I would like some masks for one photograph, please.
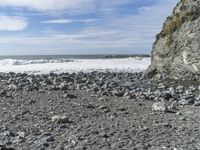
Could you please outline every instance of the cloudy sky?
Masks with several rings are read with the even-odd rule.
[[[150,53],[152,46],[152,44],[155,40],[155,36],[161,29],[163,22],[167,16],[171,14],[173,8],[179,0],[0,0],[0,55],[25,55],[30,54],[34,55],[57,54],[121,54]]]

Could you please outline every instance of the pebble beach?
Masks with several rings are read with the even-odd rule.
[[[34,75],[22,73],[0,73],[0,84],[1,88],[0,93],[0,148],[3,150],[28,150],[32,149],[39,150],[120,150],[133,150],[148,149],[152,150],[169,149],[177,150],[181,149],[199,149],[200,121],[199,122],[200,112],[200,91],[198,82],[185,82],[181,81],[144,79],[141,72],[137,73],[115,72],[101,72],[96,71],[88,73],[81,72],[77,73],[65,73],[57,74],[53,73],[47,74]]]

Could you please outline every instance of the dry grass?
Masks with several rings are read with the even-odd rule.
[[[162,36],[167,36],[167,39],[166,46],[170,46],[172,44],[173,40],[173,34],[176,30],[180,28],[184,22],[184,16],[181,16],[179,15],[175,17],[175,19],[170,20],[165,26],[163,31]]]
[[[192,21],[196,19],[200,16],[200,10],[197,9],[196,11],[192,12],[190,12],[182,14],[176,14],[175,17],[171,18],[168,22],[169,23],[165,24],[164,29],[162,33],[163,38],[164,37],[167,36],[167,39],[166,46],[170,47],[169,46],[172,44],[173,40],[173,33],[179,29],[181,28],[181,27],[184,23],[184,22],[188,21]]]
[[[178,29],[181,27],[184,22],[184,17],[182,16],[176,16],[175,19],[170,20],[165,26],[163,32],[163,36],[169,35],[173,33]]]

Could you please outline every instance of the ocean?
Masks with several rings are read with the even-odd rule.
[[[52,72],[54,73],[58,73],[69,72],[67,73],[80,72],[104,71],[119,72],[124,72],[122,71],[131,72],[137,72],[144,71],[150,64],[150,56],[146,55],[49,55],[33,56],[29,55],[31,56],[0,56],[0,72],[13,72],[18,73],[41,74],[47,74]]]

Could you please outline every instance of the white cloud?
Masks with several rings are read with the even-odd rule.
[[[67,10],[73,10],[77,9],[79,10],[92,9],[94,8],[94,4],[93,1],[95,0],[1,0],[0,2],[0,6],[4,6],[19,7],[23,7],[29,9],[33,9],[39,11],[61,11],[66,9]]]
[[[98,21],[98,19],[78,19],[80,20],[74,19],[55,19],[57,20],[52,20],[44,21],[41,23],[50,24],[68,24],[76,22],[79,23],[90,23],[96,21]]]
[[[41,12],[51,12],[55,13],[64,12],[62,11],[70,12],[74,14],[79,14],[84,13],[93,12],[98,9],[98,10],[103,11],[103,10],[128,4],[134,1],[135,0],[0,0],[0,6],[18,7],[23,8],[34,10]]]
[[[108,7],[116,7],[129,4],[132,3],[133,3],[134,0],[101,0],[100,3],[101,6],[105,8]]]
[[[121,35],[120,33],[119,38],[127,38],[131,39],[131,38],[136,37],[141,40],[136,41],[138,42],[132,41],[132,42],[138,45],[138,46],[143,43],[146,43],[146,46],[147,50],[145,51],[150,51],[153,43],[155,40],[156,34],[158,34],[161,30],[163,24],[167,16],[171,15],[173,7],[174,7],[179,0],[159,0],[158,2],[150,7],[145,7],[139,8],[139,13],[137,14],[130,15],[130,14],[120,18],[121,19],[116,18],[112,19],[112,21],[103,27],[112,30],[116,30],[121,31]]]
[[[0,30],[10,31],[14,31],[23,30],[27,27],[27,23],[25,18],[18,17],[8,16],[0,15]]]
[[[0,51],[4,48],[2,45],[6,45],[7,49],[13,49],[12,45],[21,50],[29,50],[33,52],[37,49],[42,51],[45,50],[50,52],[46,54],[52,54],[51,50],[55,50],[54,52],[73,51],[73,54],[92,52],[91,51],[98,53],[102,52],[106,53],[106,49],[109,53],[113,52],[114,53],[117,51],[121,53],[150,53],[151,48],[153,43],[155,39],[155,35],[160,32],[163,23],[167,16],[171,14],[173,8],[179,0],[160,0],[155,4],[150,7],[142,7],[138,9],[140,13],[134,14],[123,14],[123,16],[119,18],[115,17],[112,17],[108,19],[102,18],[101,23],[93,27],[89,26],[85,27],[84,29],[69,33],[68,34],[64,33],[48,32],[43,37],[35,36],[24,36],[0,37],[1,48]],[[88,22],[85,20],[55,19],[57,20],[49,20],[42,23],[66,24],[74,22]],[[102,0],[101,3],[105,2],[104,4],[107,8],[111,4],[116,5],[114,6],[122,5],[129,2],[128,0],[123,2],[111,0],[110,4],[106,4],[106,0]],[[90,0],[94,2],[96,0]]]
[[[144,41],[140,37],[134,36],[130,36],[126,31],[125,33],[114,30],[94,29],[87,29],[80,32],[75,33],[71,34],[57,34],[47,35],[42,37],[32,36],[25,36],[21,35],[10,37],[0,37],[0,44],[2,49],[6,44],[8,49],[12,49],[14,45],[15,49],[23,50],[26,50],[35,51],[35,49],[43,51],[48,51],[50,55],[51,54],[51,50],[54,50],[58,52],[64,50],[65,50],[67,54],[70,50],[70,54],[74,54],[79,53],[83,54],[92,52],[93,53],[115,53],[117,50],[119,54],[125,52],[122,50],[130,50],[135,49],[134,52],[139,53],[138,49],[144,49],[148,44],[152,42],[151,39],[149,42],[148,40]]]

